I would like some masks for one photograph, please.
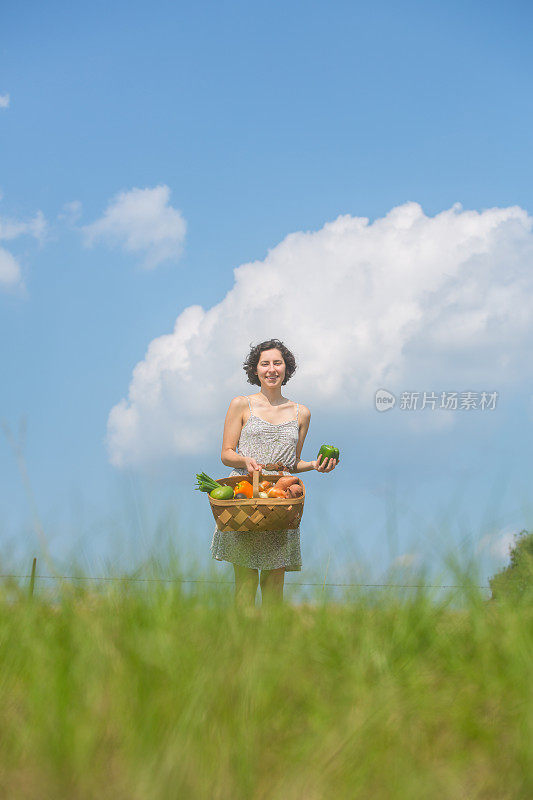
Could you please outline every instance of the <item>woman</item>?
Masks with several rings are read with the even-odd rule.
[[[230,475],[250,475],[257,470],[262,470],[264,476],[278,476],[281,468],[286,475],[315,470],[322,473],[332,471],[336,465],[336,459],[303,461],[300,457],[312,415],[307,407],[289,400],[282,395],[281,388],[292,376],[297,368],[294,356],[283,343],[276,339],[271,339],[252,348],[243,366],[249,383],[261,386],[261,391],[248,397],[238,396],[232,399],[225,419],[221,457],[222,464],[233,469]],[[233,562],[235,574],[235,605],[254,606],[257,587],[260,581],[263,603],[268,605],[283,600],[284,572],[302,570],[299,528],[294,529],[257,532],[225,532],[215,529],[211,546],[213,559]]]

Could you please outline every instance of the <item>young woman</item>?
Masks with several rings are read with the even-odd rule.
[[[248,475],[259,469],[268,480],[268,475],[292,474],[315,470],[321,473],[333,471],[337,460],[305,461],[300,458],[312,415],[306,406],[293,402],[282,395],[281,388],[292,376],[297,368],[294,356],[282,342],[274,338],[253,347],[243,365],[249,383],[260,386],[260,392],[246,397],[238,396],[233,398],[227,412],[224,427],[221,456],[222,464],[233,469],[230,475]],[[235,603],[240,606],[254,606],[257,587],[260,582],[263,606],[282,601],[285,571],[301,571],[300,528],[259,532],[223,532],[215,528],[211,548],[213,559],[233,563],[235,574]]]

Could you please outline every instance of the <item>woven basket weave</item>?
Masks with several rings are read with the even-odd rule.
[[[288,499],[262,498],[258,497],[259,490],[258,486],[262,478],[262,472],[254,471],[252,480],[253,492],[253,498],[246,500],[219,500],[209,497],[210,504],[217,527],[220,531],[247,532],[293,529],[299,526],[303,512],[305,495],[305,487],[302,481],[298,478],[299,483],[303,490],[302,497]],[[241,480],[247,480],[246,476],[240,475],[217,479],[218,484],[235,487]],[[278,478],[269,475],[264,478],[275,482]]]

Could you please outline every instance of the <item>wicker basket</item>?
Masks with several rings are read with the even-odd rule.
[[[220,531],[247,532],[269,531],[274,530],[293,529],[299,526],[303,512],[305,493],[305,486],[299,478],[299,483],[303,490],[303,495],[297,498],[283,499],[267,498],[259,498],[259,483],[262,478],[262,472],[254,471],[252,480],[253,492],[253,498],[246,500],[218,500],[208,496],[217,527]],[[247,480],[247,476],[238,475],[217,479],[218,484],[235,487],[241,480]],[[277,480],[276,476],[265,476],[265,479]]]

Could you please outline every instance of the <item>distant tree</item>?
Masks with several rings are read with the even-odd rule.
[[[493,600],[503,599],[520,601],[528,598],[533,602],[533,533],[523,529],[516,538],[513,546],[510,550],[510,564],[489,580]]]

